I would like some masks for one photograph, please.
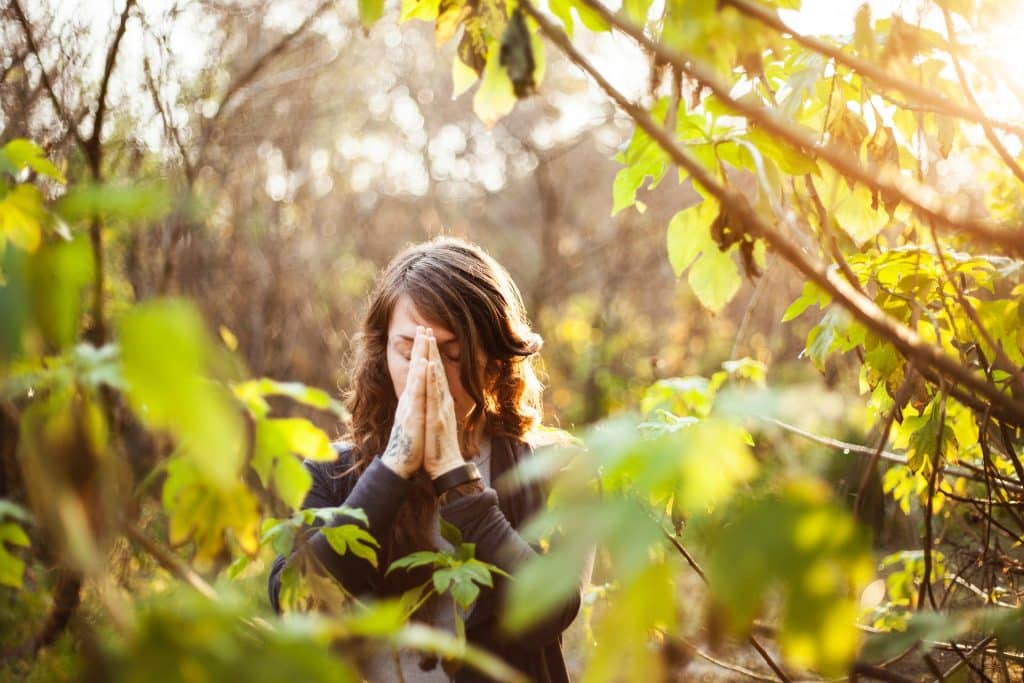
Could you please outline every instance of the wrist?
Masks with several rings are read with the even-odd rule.
[[[451,460],[439,463],[428,471],[431,480],[435,480],[444,475],[466,464],[466,461],[461,459],[455,460]]]
[[[407,467],[404,467],[398,459],[393,456],[385,454],[380,459],[385,466],[396,474],[405,479],[410,479],[414,474],[416,470],[409,471]]]
[[[463,462],[458,466],[451,468],[447,471],[432,478],[432,485],[435,495],[439,496],[448,490],[459,485],[474,481],[479,481],[481,478],[480,472],[474,463]]]
[[[448,504],[467,496],[475,495],[481,493],[486,489],[482,480],[473,480],[468,482],[454,486],[440,494],[437,499],[438,505],[442,507]]]

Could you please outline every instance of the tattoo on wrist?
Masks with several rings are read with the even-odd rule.
[[[386,449],[382,457],[388,458],[392,458],[397,462],[404,465],[408,463],[411,459],[411,440],[404,430],[401,424],[396,424]]]

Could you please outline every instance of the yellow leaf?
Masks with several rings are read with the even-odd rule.
[[[513,85],[506,68],[500,64],[499,54],[501,49],[498,41],[492,41],[489,46],[487,59],[481,84],[474,98],[474,110],[477,115],[488,127],[492,127],[499,119],[511,112],[517,100],[513,89]]]
[[[435,26],[435,39],[437,47],[441,47],[451,39],[464,19],[472,12],[472,7],[467,3],[461,6],[455,7],[450,7],[438,16]]]
[[[28,252],[35,252],[41,241],[41,224],[46,215],[39,190],[34,185],[22,184],[10,191],[0,204],[0,232],[16,246]]]
[[[238,347],[238,339],[230,329],[223,325],[219,326],[219,333],[222,340],[227,348],[232,351],[236,351]]]
[[[418,19],[428,21],[432,21],[438,16],[439,6],[439,0],[402,0],[401,7],[400,22],[404,22],[412,19]]]
[[[453,60],[452,69],[452,76],[453,86],[452,99],[456,98],[465,92],[478,80],[479,76],[471,67],[466,64],[456,55]]]

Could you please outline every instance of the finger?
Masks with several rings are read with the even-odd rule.
[[[427,337],[426,333],[427,329],[423,326],[417,325],[417,329],[410,357],[410,362],[415,363],[417,358],[426,358],[426,343]]]
[[[427,362],[424,358],[419,358],[413,361],[408,384],[409,397],[412,407],[422,414],[424,403],[424,393],[426,381],[426,370]]]
[[[437,398],[437,383],[433,362],[428,362],[426,372],[427,379],[425,388],[426,394],[425,427],[424,434],[424,441],[426,449],[425,455],[432,462],[437,460],[441,457],[439,413],[439,402]]]
[[[428,359],[432,365],[436,366],[437,375],[438,389],[441,396],[448,391],[448,387],[447,378],[443,369],[443,365],[435,337],[431,334],[428,338],[429,352]]]
[[[428,397],[431,402],[438,402],[434,409],[436,411],[440,404],[441,390],[436,371],[436,367],[440,365],[440,356],[435,337],[428,332],[427,340],[428,354],[427,352],[428,368]]]

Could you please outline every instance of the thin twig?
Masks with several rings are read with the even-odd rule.
[[[859,455],[873,456],[876,449],[861,445],[815,434],[774,418],[762,417],[761,420],[768,422],[798,436],[835,449]],[[944,471],[948,474],[965,478],[970,480],[983,482],[984,478],[982,474],[965,469],[949,466]],[[905,465],[908,463],[907,457],[883,450],[879,454],[879,459]],[[1009,490],[1024,494],[1024,487],[1017,484],[1000,476],[996,475],[996,479],[1000,485]]]
[[[219,597],[215,589],[181,559],[161,544],[154,540],[133,524],[125,524],[123,530],[125,535],[149,554],[167,571],[188,584],[205,597],[217,601]]]
[[[792,683],[792,680],[781,667],[753,635],[749,635],[747,639],[750,644],[758,653],[767,664],[784,683]],[[706,585],[708,582],[707,576],[696,561],[674,534],[661,527],[662,532]]]

